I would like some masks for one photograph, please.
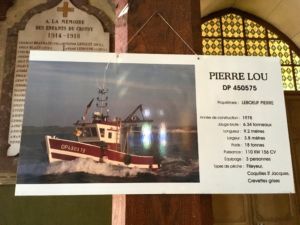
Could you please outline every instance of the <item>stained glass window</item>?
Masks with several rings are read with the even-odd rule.
[[[202,54],[207,55],[230,55],[239,56],[243,55],[254,56],[270,56],[279,57],[281,62],[281,67],[283,87],[285,91],[300,91],[300,51],[286,36],[266,22],[247,13],[237,10],[225,10],[202,19],[201,31],[202,49]]]

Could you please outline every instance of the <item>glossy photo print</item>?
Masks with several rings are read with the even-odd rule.
[[[195,66],[189,62],[188,57],[180,56],[173,57],[158,55],[129,55],[103,54],[96,55],[83,54],[81,58],[78,54],[34,52],[30,59],[29,69],[17,180],[17,191],[20,195],[30,193],[34,189],[37,195],[50,194],[100,194],[123,193],[156,193],[173,192],[168,188],[177,184],[187,184],[200,183],[197,128],[195,78]],[[72,192],[67,186],[72,185]]]

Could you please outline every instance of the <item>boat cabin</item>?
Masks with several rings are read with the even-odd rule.
[[[74,132],[74,134],[77,138],[79,142],[80,142],[97,145],[98,146],[104,143],[108,145],[115,144],[119,144],[120,142],[120,126],[121,122],[118,120],[110,121],[107,116],[98,116],[97,114],[93,116],[93,121],[92,123],[88,123],[84,122],[76,124],[76,128]]]

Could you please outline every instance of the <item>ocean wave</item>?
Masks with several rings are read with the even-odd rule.
[[[99,163],[94,161],[90,159],[76,159],[72,161],[61,161],[50,164],[46,170],[45,174],[58,174],[71,173],[82,172],[95,175],[100,175],[110,177],[135,177],[141,174],[148,174],[157,175],[161,177],[183,177],[188,176],[194,173],[198,173],[199,169],[198,160],[186,160],[179,158],[164,158],[161,162],[161,166],[159,170],[155,172],[151,171],[147,169],[134,168],[130,168],[103,163]]]
[[[37,163],[28,165],[19,165],[18,171],[18,175],[32,176],[53,175],[59,175],[76,173],[80,173],[82,172],[87,174],[104,176],[107,177],[129,178],[144,177],[150,175],[153,179],[164,180],[170,178],[183,178],[199,174],[199,168],[198,161],[196,160],[177,158],[172,158],[170,157],[162,159],[161,163],[161,167],[156,171],[149,171],[149,169],[131,168],[113,165],[106,163],[99,163],[94,161],[90,159],[83,159],[79,158],[71,161],[60,161],[49,164],[50,163]]]
[[[98,163],[90,159],[78,159],[80,158],[70,161],[61,161],[50,164],[47,169],[46,174],[56,174],[71,173],[82,172],[90,174],[107,176],[114,177],[134,177],[138,175],[139,174],[152,173],[152,172],[146,169],[134,168],[128,168],[120,166],[111,165],[106,163]]]
[[[194,173],[198,173],[199,171],[199,165],[197,160],[193,160],[189,159],[185,160],[181,158],[164,158],[161,163],[161,167],[159,171],[158,170],[158,175],[168,177],[183,177],[188,176]]]
[[[31,164],[20,164],[18,165],[18,169],[17,174],[20,175],[33,175],[37,176],[42,175],[47,171],[48,163],[33,163]]]

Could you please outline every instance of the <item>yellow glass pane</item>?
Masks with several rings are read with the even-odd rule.
[[[268,56],[267,45],[267,41],[263,40],[247,40],[246,43],[247,51],[247,55],[254,56]]]
[[[278,36],[269,30],[268,31],[268,38],[274,39],[278,39]]]
[[[222,55],[222,42],[220,38],[203,38],[202,44],[203,54],[206,55]]]
[[[296,66],[294,70],[295,72],[295,76],[296,82],[297,90],[300,90],[300,68],[298,65],[297,68]]]
[[[281,69],[282,75],[282,79],[284,90],[290,91],[295,90],[294,82],[293,78],[293,74],[292,67],[288,66],[282,66]]]
[[[293,50],[292,53],[293,63],[296,65],[300,65],[300,58]]]
[[[289,46],[284,42],[281,40],[271,40],[269,41],[270,55],[276,57],[280,57],[281,63],[282,64],[291,64],[291,58]]]
[[[220,20],[219,18],[215,18],[208,21],[201,25],[201,30],[203,38],[204,37],[220,37],[221,35]]]
[[[260,25],[255,22],[248,19],[246,19],[245,22],[245,31],[246,37],[251,38],[265,38],[265,29],[264,27]]]
[[[227,55],[231,55],[235,56],[240,55],[238,56],[245,55],[245,47],[244,40],[240,39],[224,39],[224,54]]]
[[[239,38],[243,37],[243,22],[241,17],[235,14],[229,14],[222,16],[222,33],[224,37],[228,37]]]

